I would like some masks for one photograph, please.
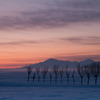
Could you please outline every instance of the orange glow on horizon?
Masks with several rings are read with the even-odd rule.
[[[50,58],[53,58],[61,60],[79,61],[90,58],[96,61],[100,61],[100,51],[99,40],[98,40],[100,36],[99,32],[99,28],[97,27],[98,23],[87,27],[85,24],[81,23],[77,23],[77,27],[76,25],[71,25],[58,28],[48,29],[40,29],[38,30],[34,29],[19,31],[20,30],[6,31],[2,31],[1,34],[2,34],[0,40],[1,47],[0,45],[0,67],[1,69],[6,68],[17,68],[22,67],[28,64],[32,64],[44,61]],[[90,35],[86,34],[89,33],[90,33]],[[95,32],[95,36],[94,34]]]

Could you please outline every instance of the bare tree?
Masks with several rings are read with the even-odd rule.
[[[75,84],[75,77],[74,79],[75,73],[75,68],[72,72],[72,74],[73,84]]]
[[[68,68],[68,66],[66,66],[66,72],[67,80],[67,84],[69,84],[69,80],[70,72]]]
[[[43,80],[45,83],[45,79],[48,72],[48,68],[45,66],[42,70]]]
[[[94,77],[95,81],[95,86],[97,84],[97,80],[100,73],[100,65],[96,63],[93,63],[91,66],[91,71]]]
[[[53,74],[49,73],[50,77],[50,83],[52,83],[52,75]]]
[[[39,76],[40,72],[40,67],[36,67],[36,71],[38,78],[38,82],[40,82],[40,74]]]
[[[32,71],[32,68],[30,64],[29,66],[27,66],[28,78],[28,83],[29,81],[30,75]]]
[[[35,73],[34,72],[32,79],[33,77],[33,82],[34,82],[36,75],[35,77]]]
[[[88,77],[87,84],[88,85],[89,85],[90,77],[92,76],[91,67],[90,65],[86,66],[85,67],[85,72],[87,79]]]
[[[78,65],[77,70],[79,75],[81,79],[81,86],[83,83],[83,78],[85,74],[85,68],[80,66],[81,65]]]
[[[60,71],[61,81],[62,84],[62,80],[64,72],[62,68]]]
[[[58,65],[54,65],[53,68],[53,69],[55,76],[55,83],[57,83],[58,73],[59,66]]]

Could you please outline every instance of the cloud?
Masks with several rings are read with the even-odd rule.
[[[76,37],[77,36],[73,36],[71,37],[66,37],[62,38],[64,37],[60,38],[49,39],[43,40],[26,40],[18,41],[4,42],[0,42],[0,45],[3,46],[13,46],[28,45],[38,44],[45,43],[56,43],[60,42],[69,44],[73,44],[86,45],[100,45],[100,37],[92,36],[84,37],[80,36]]]
[[[17,15],[18,16],[6,16],[0,17],[0,29],[18,29],[40,27],[48,27],[52,28],[53,27],[57,27],[67,25],[70,23],[84,22],[93,21],[100,21],[100,6],[99,8],[100,2],[97,0],[96,1],[90,0],[86,0],[82,1],[78,0],[72,1],[74,0],[67,0],[69,1],[64,0],[60,1],[61,0],[56,0],[49,2],[46,5],[45,3],[41,6],[48,5],[50,6],[46,6],[46,9],[42,9],[42,11],[39,7],[39,10],[33,11],[34,7],[30,10],[18,12]]]
[[[96,55],[77,55],[77,54],[74,56],[58,56],[55,58],[59,59],[72,61],[80,61],[88,59],[92,59],[96,61],[100,61],[100,54]]]
[[[0,42],[0,45],[17,45],[30,44],[36,44],[38,42],[30,40],[25,40],[27,41],[18,41],[14,42],[16,41],[10,42]]]
[[[88,37],[72,37],[60,38],[59,40],[63,41],[63,42],[76,44],[87,45],[100,45],[100,37],[92,36]]]
[[[45,40],[26,40],[18,41],[4,42],[0,42],[0,45],[3,46],[18,46],[22,45],[20,46],[25,45],[33,45],[37,44],[35,45],[43,43],[46,44],[44,43],[49,43],[56,42],[52,39],[47,39]]]

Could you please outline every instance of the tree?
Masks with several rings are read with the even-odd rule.
[[[49,73],[50,77],[50,84],[52,81],[52,75],[53,74]]]
[[[69,84],[69,80],[70,72],[68,68],[68,66],[66,66],[66,72],[67,80],[67,84]]]
[[[57,83],[58,73],[59,66],[58,65],[54,65],[53,68],[53,69],[55,76],[55,83]]]
[[[74,76],[75,74],[75,70],[73,70],[72,73],[73,84],[75,84],[75,80]]]
[[[32,71],[31,65],[27,66],[28,78],[28,83],[29,81],[30,75]]]
[[[85,72],[87,79],[88,77],[87,84],[88,86],[89,84],[90,78],[92,75],[91,69],[91,65],[87,65],[89,66],[85,66]]]
[[[82,66],[81,68],[80,63],[77,68],[78,73],[81,79],[81,86],[83,83],[83,78],[85,74],[85,68]]]
[[[35,73],[34,72],[32,79],[33,77],[33,82],[34,82],[36,75],[35,77]]]
[[[36,71],[38,78],[38,82],[40,82],[40,74],[39,76],[40,71],[40,67],[36,67]]]
[[[62,68],[60,71],[61,81],[62,84],[63,72],[64,72]]]
[[[48,68],[45,66],[42,71],[43,79],[44,83],[45,81],[45,79],[48,72]]]
[[[97,63],[93,63],[91,66],[91,71],[94,77],[95,81],[95,86],[97,84],[97,80],[100,73],[100,65]]]

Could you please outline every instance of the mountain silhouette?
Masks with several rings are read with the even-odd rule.
[[[73,61],[68,61],[58,60],[53,58],[49,58],[51,59],[48,59],[43,62],[38,63],[34,64],[33,64],[30,66],[34,68],[37,67],[43,68],[45,66],[51,68],[55,65],[57,65],[62,68],[66,67],[67,66],[71,68],[77,67],[78,64],[83,65],[88,65],[94,63],[92,62],[96,62],[91,59],[87,59],[79,62],[77,61],[71,62]],[[27,66],[23,67],[21,68],[26,68]]]

